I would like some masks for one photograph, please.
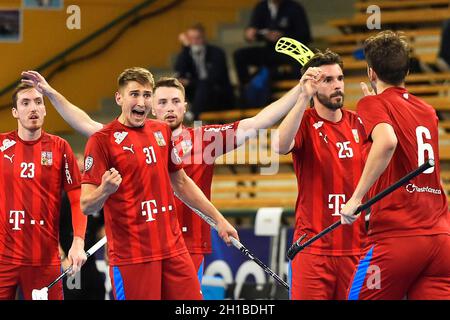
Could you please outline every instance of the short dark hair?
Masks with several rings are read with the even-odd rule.
[[[164,87],[174,88],[179,89],[182,93],[184,98],[185,96],[185,89],[184,87],[178,79],[173,77],[161,77],[161,78],[157,80],[155,86],[154,85],[154,90],[155,92],[157,88]]]
[[[126,69],[119,75],[118,80],[118,88],[120,89],[124,88],[127,84],[127,83],[131,81],[135,81],[142,85],[150,84],[152,89],[153,89],[155,85],[153,76],[150,71],[144,68],[138,67],[134,67]]]
[[[316,50],[316,51],[313,57],[302,67],[301,72],[302,75],[306,72],[308,68],[313,67],[319,67],[323,65],[331,65],[338,64],[341,68],[343,71],[343,62],[340,56],[336,53],[326,48],[325,52],[321,52],[320,50]]]
[[[196,23],[194,24],[190,27],[189,28],[188,30],[195,30],[199,32],[204,35],[206,33],[204,25],[200,23]]]
[[[22,91],[30,89],[35,87],[33,85],[22,82],[15,87],[12,96],[13,103],[12,108],[17,108],[18,94]]]
[[[394,32],[390,30],[385,30],[365,40],[364,45],[364,52],[367,63],[376,73],[379,79],[388,84],[393,85],[399,85],[404,82],[409,70],[410,60],[410,47],[406,38],[403,33],[398,32]]]

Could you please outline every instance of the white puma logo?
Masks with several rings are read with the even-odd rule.
[[[127,150],[132,152],[134,154],[133,148],[133,144],[132,143],[130,147],[124,146],[123,145],[123,150]]]
[[[4,154],[4,157],[8,159],[8,161],[9,159],[12,164],[14,155],[14,153],[10,158],[8,155]]]

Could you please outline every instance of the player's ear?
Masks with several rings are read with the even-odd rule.
[[[372,70],[374,69],[368,66],[367,71],[368,77],[370,79],[368,80],[372,82],[376,80],[376,74],[374,70]]]
[[[154,109],[153,104],[152,104],[151,108],[151,112],[154,117],[156,117],[156,113]]]
[[[187,111],[188,106],[187,102],[184,102],[183,107],[184,105],[184,109],[183,113],[186,113]]]
[[[115,94],[115,100],[117,104],[117,105],[122,106],[122,96],[120,92],[118,90]]]
[[[15,119],[18,119],[19,118],[17,109],[14,107],[12,109],[12,114]]]

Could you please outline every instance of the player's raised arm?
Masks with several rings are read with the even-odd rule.
[[[97,131],[103,128],[103,124],[95,121],[84,111],[70,102],[61,94],[48,84],[44,77],[35,71],[25,71],[21,74],[23,78],[22,82],[35,86],[38,91],[47,96],[56,110],[69,125],[75,130],[81,134],[88,137]]]
[[[198,186],[188,177],[183,169],[169,173],[170,175],[171,183],[175,193],[179,196],[182,201],[187,203],[191,207],[195,208],[211,217],[216,222],[219,236],[229,245],[232,244],[229,237],[231,236],[239,240],[238,234],[236,230],[213,205],[206,197]]]
[[[301,91],[293,108],[279,126],[278,130],[274,133],[273,138],[272,148],[276,153],[285,154],[292,150],[294,146],[294,139],[300,125],[303,114],[311,99],[317,90],[318,83],[323,80],[324,76],[320,68],[311,67],[305,72],[300,81]]]
[[[251,138],[257,134],[257,130],[269,128],[274,125],[288,113],[294,106],[301,91],[301,86],[299,82],[297,85],[279,99],[266,107],[253,117],[244,119],[239,122],[236,138],[237,147],[238,146],[242,145],[246,139]]]

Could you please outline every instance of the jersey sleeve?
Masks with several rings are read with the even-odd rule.
[[[82,184],[92,184],[97,186],[101,184],[103,174],[109,169],[109,159],[108,155],[105,151],[105,147],[100,139],[98,135],[94,135],[89,138],[85,149],[84,162],[84,173],[82,179]]]
[[[210,150],[214,158],[218,157],[237,148],[237,142],[236,140],[239,121],[237,121],[232,123],[220,125],[207,125],[201,127],[202,133],[203,148]]]
[[[80,188],[81,180],[81,176],[79,168],[75,157],[72,149],[67,141],[63,140],[62,151],[62,159],[63,189],[68,192],[77,188]]]
[[[363,121],[365,128],[365,132],[370,140],[372,132],[376,125],[381,123],[385,123],[389,124],[393,127],[393,123],[387,107],[379,97],[375,96],[368,96],[363,98],[358,102],[357,107],[357,113]]]
[[[304,136],[303,132],[306,128],[302,118],[302,123],[301,121],[299,129],[297,132],[294,138],[294,145],[292,149],[288,152],[298,152],[302,148]]]
[[[167,124],[166,126],[166,132],[169,143],[168,145],[169,149],[168,156],[169,157],[168,162],[168,171],[170,172],[174,172],[179,170],[183,168],[182,160],[175,145],[175,141],[172,137],[172,132],[169,126]]]

